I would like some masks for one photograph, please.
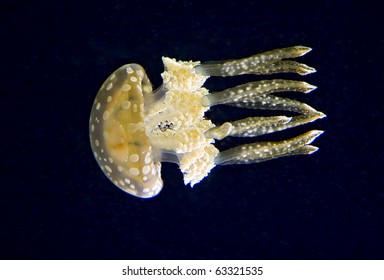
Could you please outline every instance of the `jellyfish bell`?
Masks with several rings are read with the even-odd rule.
[[[203,85],[210,76],[230,76],[246,74],[267,74],[289,72],[305,75],[316,71],[312,67],[288,59],[303,55],[308,52],[309,48],[299,46],[289,48],[279,49],[242,59],[203,64],[199,62],[186,62],[164,57],[165,70],[162,74],[163,85],[154,91],[143,68],[136,64],[128,64],[121,67],[111,74],[101,87],[94,101],[90,118],[90,137],[93,153],[104,174],[118,187],[128,193],[138,197],[147,198],[156,196],[164,186],[161,177],[161,162],[177,163],[184,176],[184,183],[193,186],[207,176],[212,168],[218,165],[255,163],[284,156],[314,153],[318,148],[309,144],[323,131],[313,130],[293,138],[277,142],[258,142],[239,146],[220,152],[213,144],[215,140],[220,140],[226,137],[253,137],[308,123],[325,116],[308,105],[295,100],[277,96],[272,93],[294,91],[308,93],[317,87],[301,81],[276,79],[248,83],[219,92],[210,93]],[[294,116],[252,117],[216,125],[204,116],[211,107],[221,104],[246,108],[290,111],[299,114]]]
[[[133,195],[140,197],[151,197],[155,195],[162,189],[163,183],[160,172],[160,162],[155,162],[156,158],[149,138],[146,134],[144,121],[144,102],[145,96],[152,93],[152,87],[142,67],[136,64],[129,64],[121,67],[111,74],[101,87],[96,97],[92,108],[90,120],[90,135],[92,150],[97,161],[104,173],[116,186]]]

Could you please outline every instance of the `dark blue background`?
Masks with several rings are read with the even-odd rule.
[[[384,27],[380,6],[373,1],[181,1],[70,1],[11,1],[1,4],[0,13],[1,47],[1,162],[0,195],[1,199],[0,258],[5,259],[384,259],[383,105],[384,97],[383,75]],[[285,139],[312,129],[322,129],[326,131],[314,144],[321,148],[315,155],[285,158],[259,164],[215,168],[210,176],[192,189],[183,185],[181,174],[175,165],[163,164],[164,189],[155,199],[143,200],[127,195],[112,185],[102,173],[92,155],[88,137],[88,120],[92,102],[101,84],[110,73],[123,64],[133,62],[143,65],[155,87],[161,85],[162,55],[185,60],[218,60],[244,57],[271,49],[302,44],[312,47],[314,51],[299,60],[316,68],[318,72],[303,79],[319,87],[307,97],[300,94],[291,95],[328,114],[327,118],[305,126],[259,139]],[[206,86],[216,89],[254,79],[249,77],[210,79]],[[218,107],[209,115],[216,121],[233,118],[237,112]],[[239,143],[237,139],[221,143],[220,148]],[[280,75],[281,78],[300,78],[294,75]],[[246,111],[238,114],[258,113]]]

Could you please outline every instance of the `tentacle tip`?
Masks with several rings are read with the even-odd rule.
[[[327,115],[323,113],[318,111],[317,114],[318,114],[318,118],[321,119],[327,117]]]
[[[324,131],[320,130],[313,130],[309,132],[311,137],[310,136],[311,140],[309,143],[306,144],[308,144],[318,137],[324,133]]]
[[[311,117],[312,117],[313,120],[312,121],[319,119],[321,119],[327,117],[324,113],[321,112],[316,110],[308,105],[306,106],[305,106],[307,111],[306,114],[307,114]]]
[[[320,149],[316,146],[311,145],[307,145],[305,146],[306,148],[306,154],[307,154],[309,155],[314,153]]]
[[[302,56],[306,54],[312,50],[312,48],[304,46],[297,46],[296,48],[299,54],[299,56]]]
[[[315,68],[302,64],[302,66],[300,70],[299,69],[298,74],[303,75],[303,76],[306,75],[314,73],[318,72],[317,71]]]
[[[317,86],[312,85],[308,83],[304,83],[306,84],[306,89],[305,93],[309,93],[318,88],[317,87]]]

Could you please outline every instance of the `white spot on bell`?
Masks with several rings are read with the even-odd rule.
[[[149,164],[151,161],[151,154],[148,152],[145,157],[144,162],[145,164]]]
[[[109,172],[112,173],[112,170],[110,166],[106,165],[104,165],[105,169]]]
[[[139,174],[139,170],[137,168],[131,167],[133,168],[129,168],[129,173],[134,176],[138,176]]]
[[[129,92],[127,91],[131,90],[131,86],[128,84],[124,84],[122,87],[122,91]]]
[[[132,104],[128,101],[124,101],[122,104],[122,108],[125,110],[129,109],[131,105]]]
[[[138,154],[131,154],[129,157],[130,161],[134,163],[138,162],[139,158]]]
[[[137,75],[141,77],[143,77],[144,76],[143,71],[139,69],[140,70],[136,70]]]
[[[103,114],[103,120],[107,120],[109,117],[109,112],[107,111],[106,110]]]
[[[114,83],[109,83],[106,87],[106,89],[108,92],[111,88],[112,90],[113,84]]]
[[[145,165],[142,169],[142,173],[145,175],[147,175],[150,171],[150,166],[149,165]]]
[[[131,67],[127,67],[126,70],[126,71],[128,74],[132,74],[134,72]]]

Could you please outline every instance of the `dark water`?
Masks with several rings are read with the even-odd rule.
[[[318,1],[304,4],[298,1],[169,1],[165,4],[126,0],[122,1],[63,1],[29,2],[11,1],[0,8],[1,52],[1,152],[2,163],[0,185],[1,212],[0,243],[0,258],[6,259],[384,259],[383,105],[384,97],[383,77],[384,25],[379,7],[372,1]],[[319,88],[308,96],[293,95],[326,113],[328,117],[309,125],[269,136],[262,139],[285,139],[312,129],[321,129],[327,131],[314,143],[321,149],[312,156],[287,158],[245,166],[216,167],[210,176],[192,189],[183,185],[181,175],[175,165],[163,164],[164,189],[157,198],[142,200],[125,194],[111,184],[101,172],[91,152],[88,137],[88,120],[92,102],[102,82],[113,70],[126,63],[135,62],[143,65],[155,87],[161,84],[162,56],[205,61],[245,57],[262,51],[294,45],[312,46],[313,51],[299,60],[316,68],[318,72],[303,79]],[[225,87],[236,80],[213,79],[207,84],[213,88]],[[218,109],[211,118],[233,118],[232,112]],[[301,78],[283,74],[280,78]]]

